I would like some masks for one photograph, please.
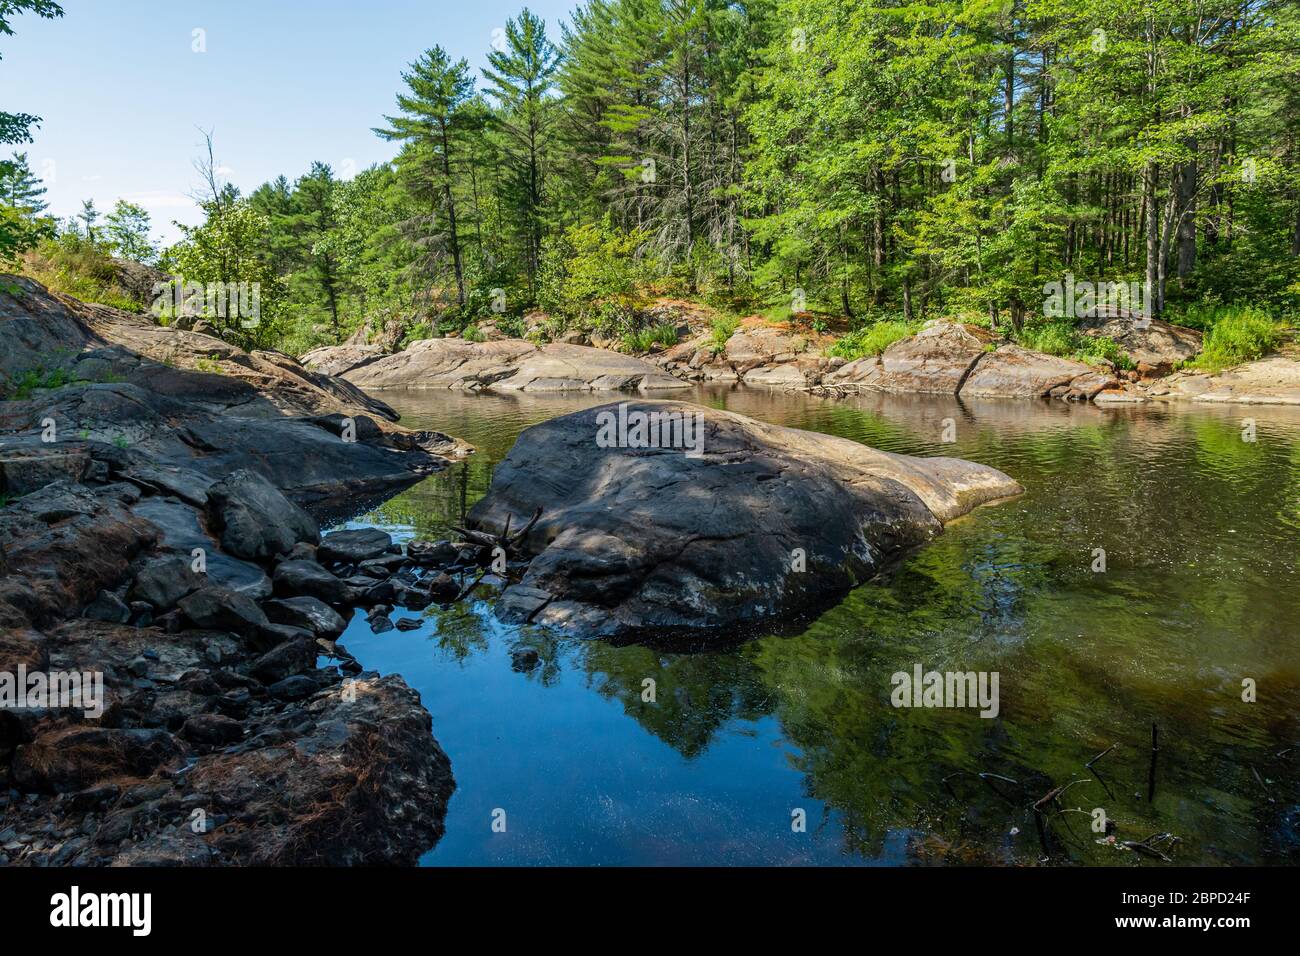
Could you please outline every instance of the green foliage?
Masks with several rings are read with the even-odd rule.
[[[75,381],[70,373],[62,367],[46,368],[43,367],[24,371],[10,378],[6,385],[5,398],[9,400],[24,400],[31,397],[34,391],[41,389],[56,389]]]
[[[223,338],[245,347],[256,347],[292,339],[292,330],[281,325],[282,281],[259,254],[266,246],[270,231],[270,220],[247,200],[223,196],[204,202],[203,207],[207,217],[203,225],[196,227],[181,226],[185,238],[168,252],[175,265],[178,281],[184,284],[196,283],[204,288],[246,286],[257,294],[258,314],[234,314],[232,309],[213,310],[205,305],[200,308],[200,315],[215,326]]]
[[[107,224],[104,230],[106,242],[115,254],[123,258],[142,263],[150,263],[157,259],[157,248],[150,238],[150,217],[148,212],[141,206],[119,199],[107,217]]]
[[[1087,335],[1077,330],[1071,321],[1065,320],[1034,321],[1027,324],[1015,337],[1020,346],[1047,354],[1092,364],[1112,364],[1119,368],[1133,368],[1133,362],[1121,346],[1108,337]]]
[[[710,347],[715,354],[722,352],[725,348],[727,342],[740,326],[740,320],[733,317],[720,317],[712,321]]]
[[[146,305],[120,286],[118,268],[112,260],[106,247],[75,232],[63,232],[56,237],[40,240],[24,259],[23,272],[52,290],[89,302],[102,304],[132,312],[142,312]]]
[[[638,329],[629,332],[623,336],[622,345],[624,351],[632,353],[640,353],[649,351],[656,346],[668,348],[676,344],[678,340],[677,326],[670,322],[661,322],[651,327]]]
[[[1279,346],[1283,337],[1282,325],[1265,311],[1255,308],[1220,308],[1211,313],[1207,309],[1196,316],[1199,321],[1212,321],[1203,337],[1203,350],[1187,366],[1214,372],[1262,357]]]
[[[485,341],[486,337],[476,324],[470,324],[462,331],[461,336],[464,340],[472,342],[480,342]]]
[[[899,320],[879,320],[847,334],[836,340],[827,351],[829,355],[850,360],[880,354],[893,343],[919,332],[922,323]]]
[[[637,255],[648,236],[641,230],[620,231],[605,223],[587,223],[570,227],[548,244],[544,252],[539,281],[539,303],[543,309],[584,322],[607,326],[613,314],[608,307],[626,308],[636,301],[639,283],[647,274]]]

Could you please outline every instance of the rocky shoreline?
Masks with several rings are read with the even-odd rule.
[[[525,340],[498,337],[478,343],[454,338],[420,340],[395,353],[377,345],[355,344],[318,349],[302,357],[305,366],[370,390],[408,387],[507,392],[625,391],[654,392],[700,383],[738,384],[841,395],[872,391],[985,398],[1052,399],[1113,404],[1178,401],[1298,405],[1300,401],[1300,361],[1293,355],[1274,355],[1218,374],[1174,370],[1201,351],[1201,333],[1158,320],[1129,316],[1095,316],[1080,323],[1083,334],[1110,338],[1128,354],[1133,368],[1087,364],[1034,351],[1007,342],[979,326],[937,320],[878,354],[850,361],[824,353],[834,338],[822,333],[747,319],[718,347],[710,332],[684,320],[677,329],[682,341],[635,357],[610,350],[603,339],[598,348],[570,341],[537,345]]]
[[[307,371],[286,355],[241,350],[200,332],[163,328],[141,317],[55,295],[29,280],[3,276],[0,299],[0,443],[0,778],[0,865],[411,864],[439,838],[454,778],[419,696],[398,677],[368,672],[336,642],[354,608],[455,599],[460,591],[442,571],[481,557],[477,550],[442,550],[436,570],[427,554],[419,564],[382,533],[320,535],[313,514],[381,499],[443,467],[468,447],[440,433],[402,430],[392,410],[345,382]]]

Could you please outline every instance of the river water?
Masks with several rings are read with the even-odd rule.
[[[1169,833],[1154,844],[1180,865],[1300,862],[1300,409],[1177,406],[1108,409],[1059,403],[870,395],[843,400],[766,390],[702,387],[681,397],[778,423],[843,436],[894,452],[962,457],[1001,468],[1026,487],[1023,497],[978,510],[820,615],[743,641],[714,639],[703,648],[587,641],[501,625],[490,616],[491,592],[454,611],[428,610],[421,630],[373,635],[359,611],[342,640],[367,668],[399,673],[420,692],[457,779],[442,841],[422,858],[425,864],[1012,864],[1165,865],[1119,843]],[[388,528],[398,538],[440,538],[486,490],[493,470],[524,427],[611,398],[469,395],[438,390],[383,393],[410,427],[436,428],[474,443],[478,454],[348,523]],[[973,709],[892,707],[891,674],[923,670],[998,672],[999,714],[988,720]],[[542,663],[530,672],[513,670],[511,653],[535,648]],[[1030,808],[1051,789],[1074,782],[1041,817]],[[1115,825],[1115,842],[1093,829],[1099,811]],[[655,700],[642,700],[646,678],[654,680]],[[1243,681],[1254,682],[1256,700],[1245,702]],[[1159,746],[1152,781],[1152,724]]]

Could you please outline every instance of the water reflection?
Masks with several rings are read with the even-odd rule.
[[[501,625],[489,615],[490,593],[468,608],[425,614],[421,631],[374,636],[359,616],[343,640],[368,666],[400,673],[423,694],[459,782],[443,841],[426,857],[429,863],[1031,863],[1041,859],[1115,865],[1161,865],[1108,843],[1090,829],[1093,809],[1103,808],[1124,840],[1172,832],[1177,863],[1295,862],[1300,841],[1300,580],[1300,410],[1257,408],[1103,408],[1032,402],[981,402],[875,395],[844,401],[742,388],[699,390],[694,400],[784,424],[842,435],[891,451],[964,456],[1006,470],[1026,487],[1024,497],[976,512],[824,613],[753,639],[714,640],[705,648],[587,642]],[[480,453],[358,518],[407,536],[440,537],[487,490],[492,470],[524,427],[609,397],[526,398],[414,392],[385,394],[413,427],[436,427],[471,441]],[[892,708],[889,675],[919,663],[927,669],[999,671],[1002,713],[987,721],[971,710]],[[1047,815],[1041,836],[1031,806],[1051,789],[1077,780]],[[1151,723],[1162,740],[1153,800],[1148,798]],[[536,668],[516,670],[510,654],[526,647],[538,652]],[[507,833],[490,832],[492,810],[507,810]],[[1243,677],[1258,682],[1258,702],[1241,701]],[[1244,417],[1256,419],[1257,441],[1241,441]],[[956,422],[957,442],[940,441],[946,418]],[[792,831],[793,810],[807,814],[807,832]],[[1106,550],[1106,573],[1092,571],[1096,548]],[[1084,764],[1114,743],[1118,746],[1088,770]]]

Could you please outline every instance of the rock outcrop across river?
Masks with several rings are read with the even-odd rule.
[[[1020,493],[1019,484],[996,469],[953,458],[919,458],[882,452],[845,439],[763,423],[735,414],[679,402],[642,400],[591,408],[528,428],[494,472],[490,490],[468,515],[473,527],[494,535],[522,527],[539,508],[541,515],[519,544],[533,558],[520,583],[506,590],[497,610],[504,619],[561,626],[596,636],[694,627],[718,629],[785,616],[841,593],[876,573],[891,558],[936,536],[947,522],[982,504]],[[645,447],[641,439],[651,434],[691,436],[676,447]],[[606,447],[612,435],[625,437],[624,447]]]
[[[330,368],[354,385],[367,389],[401,387],[540,392],[657,390],[687,388],[688,384],[645,361],[621,353],[574,344],[552,343],[541,346],[517,339],[474,342],[456,338],[439,338],[416,341],[396,354],[374,357],[367,348],[348,346],[312,351],[302,358],[308,368]]]

